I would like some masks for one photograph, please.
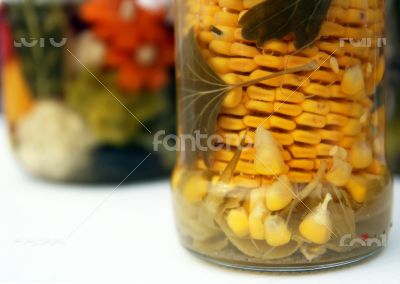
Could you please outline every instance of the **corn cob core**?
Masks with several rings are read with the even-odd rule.
[[[250,80],[290,68],[304,65],[314,60],[321,66],[318,70],[282,76],[250,86],[232,90],[225,99],[217,122],[218,134],[222,136],[226,145],[237,146],[243,134],[247,132],[245,141],[250,145],[254,144],[255,129],[260,125],[269,130],[282,149],[281,153],[286,165],[285,173],[292,183],[306,183],[311,181],[323,159],[331,167],[334,159],[330,153],[335,146],[340,146],[353,154],[350,161],[353,173],[359,175],[367,172],[377,174],[383,162],[383,153],[375,153],[370,160],[372,148],[364,145],[372,145],[374,138],[371,134],[370,118],[378,115],[372,113],[374,102],[375,89],[383,77],[384,63],[383,56],[380,51],[379,40],[382,36],[384,27],[383,0],[333,0],[326,19],[322,26],[319,39],[311,46],[303,50],[296,50],[290,35],[283,39],[267,41],[262,48],[257,48],[253,42],[243,39],[238,21],[243,14],[262,0],[187,0],[188,11],[187,16],[188,29],[194,25],[198,43],[204,57],[217,74],[229,83]],[[237,182],[248,182],[253,187],[261,186],[263,180],[270,181],[273,177],[259,173],[254,167],[255,153],[254,146],[244,150],[235,171]],[[214,154],[213,170],[222,171],[234,155],[234,150],[220,150]],[[369,157],[357,158],[357,154]],[[199,168],[204,168],[203,164],[199,161]],[[361,47],[360,42],[369,45]],[[354,148],[361,145],[362,149]]]

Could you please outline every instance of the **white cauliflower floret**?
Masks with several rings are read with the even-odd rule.
[[[75,49],[74,49],[76,56],[80,62],[76,62],[77,67],[81,68],[81,64],[89,68],[98,68],[103,65],[105,56],[106,50],[104,43],[97,38],[92,32],[88,31],[82,33],[77,40]]]
[[[87,165],[90,158],[89,154],[95,143],[94,137],[81,117],[70,109],[58,102],[49,100],[45,100],[37,103],[31,112],[25,116],[17,126],[16,131],[16,152],[18,157],[24,166],[33,174],[53,179],[68,179]]]

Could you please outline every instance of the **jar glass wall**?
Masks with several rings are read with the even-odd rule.
[[[178,0],[176,13],[177,65],[180,152],[172,180],[174,204],[177,227],[184,247],[210,260],[228,266],[265,270],[302,270],[332,267],[363,259],[378,252],[385,246],[391,219],[391,204],[392,194],[391,177],[385,161],[385,97],[382,86],[385,66],[384,54],[385,32],[384,0],[364,1],[338,0],[327,1],[237,0]]]
[[[153,10],[142,7],[134,0],[45,1],[25,0],[21,1],[3,1],[5,22],[2,29],[6,34],[2,75],[5,114],[9,125],[11,141],[16,155],[26,169],[34,175],[55,180],[82,182],[120,182],[124,179],[137,180],[166,176],[173,165],[173,157],[168,153],[152,153],[152,135],[159,130],[174,131],[174,106],[173,59],[173,41],[172,28],[166,20],[166,6]],[[135,174],[129,174],[137,167]]]

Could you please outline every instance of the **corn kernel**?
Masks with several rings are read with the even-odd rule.
[[[239,11],[243,10],[242,1],[240,0],[219,0],[219,6],[226,8],[231,9],[238,11]]]
[[[231,209],[228,213],[226,217],[226,220],[229,227],[236,236],[241,237],[246,237],[249,233],[249,226],[248,215],[245,209],[241,207],[242,208]]]
[[[210,66],[215,72],[223,74],[230,72],[231,70],[229,67],[228,62],[229,64],[229,59],[224,57],[212,57],[208,59],[208,62]]]
[[[299,105],[286,103],[281,102],[277,102],[273,104],[274,111],[275,113],[279,113],[284,115],[293,116],[297,116],[301,114],[302,113],[302,109]]]
[[[255,86],[249,86],[247,89],[247,93],[250,99],[265,101],[269,102],[273,102],[275,98],[275,90],[273,90],[262,88]]]
[[[363,72],[360,65],[355,66],[347,69],[344,74],[342,79],[341,86],[341,90],[345,93],[349,95],[355,95],[363,91],[365,87],[364,77],[363,76]]]
[[[331,183],[337,186],[343,186],[347,184],[351,176],[352,170],[352,166],[347,162],[339,158],[334,157],[336,158],[333,159],[333,164],[329,171],[328,171],[326,175],[326,179]]]
[[[308,112],[322,115],[326,115],[329,113],[330,109],[329,103],[328,103],[325,101],[320,100],[316,100],[306,99],[301,105],[301,106],[303,109],[303,110]]]
[[[303,93],[294,91],[289,89],[279,87],[275,89],[275,98],[278,102],[279,101],[290,103],[294,103],[298,104],[304,101],[304,95]]]
[[[343,126],[341,130],[344,135],[349,136],[355,136],[361,133],[362,127],[362,126],[361,122],[357,119],[348,119],[347,123]]]
[[[265,238],[268,245],[275,247],[284,245],[290,242],[292,234],[289,230],[285,221],[283,218],[277,215],[270,215],[266,217],[264,225],[265,231]]]
[[[254,164],[256,172],[266,175],[279,175],[284,172],[285,168],[285,164],[279,148],[273,137],[271,133],[262,127],[258,127],[256,131],[255,140],[256,157],[255,158]]]
[[[265,238],[264,225],[264,220],[267,214],[267,211],[263,203],[258,203],[258,205],[250,212],[249,219],[249,229],[250,235],[253,239],[258,240],[264,240]]]
[[[323,128],[326,124],[326,119],[324,116],[316,115],[318,114],[307,113],[305,112],[295,118],[295,122],[300,125],[308,126],[318,128]]]
[[[212,40],[210,43],[209,47],[211,51],[224,55],[230,55],[231,43],[226,41],[218,40]]]
[[[373,160],[373,156],[371,146],[367,141],[357,141],[357,142],[353,144],[349,153],[349,161],[355,169],[362,169],[366,168],[371,164]]]
[[[266,193],[266,204],[267,208],[271,211],[277,211],[282,209],[286,207],[294,198],[293,187],[289,180],[288,176],[281,176],[272,185],[267,188]]]
[[[259,54],[259,51],[255,47],[244,44],[245,43],[234,42],[231,46],[231,54],[236,56],[240,56],[252,58]]]
[[[222,129],[233,130],[241,130],[247,127],[246,126],[241,119],[225,116],[221,116],[218,120],[218,124]]]
[[[291,136],[293,137],[294,141],[310,144],[315,145],[315,144],[319,144],[321,141],[321,137],[319,133],[314,131],[308,131],[297,129],[291,132]]]
[[[246,102],[245,105],[247,109],[263,113],[272,113],[273,111],[273,104],[269,102],[266,102],[254,100],[250,100]]]
[[[367,192],[367,183],[364,177],[356,175],[352,175],[350,179],[345,187],[348,192],[355,201],[361,203],[365,201],[366,200]]]
[[[254,210],[255,208],[261,204],[262,205],[264,205],[265,202],[266,188],[262,187],[261,188],[253,189],[250,194],[249,201],[249,210],[250,212]]]
[[[229,61],[229,68],[232,70],[240,72],[252,72],[255,68],[256,70],[257,66],[254,62],[253,60],[246,58],[230,58]]]
[[[188,201],[192,203],[196,203],[201,201],[206,195],[208,191],[209,185],[209,181],[203,176],[201,172],[196,172],[191,174],[190,174],[186,181],[185,182],[182,187],[182,194],[184,198]]]
[[[327,208],[328,204],[332,199],[331,195],[328,193],[325,197],[323,202],[308,214],[300,224],[299,229],[300,232],[303,237],[312,242],[318,244],[324,244],[328,242],[331,237],[332,229],[331,218],[330,220],[329,212]]]

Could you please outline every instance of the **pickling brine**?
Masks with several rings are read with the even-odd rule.
[[[375,254],[386,246],[391,219],[392,186],[390,173],[385,161],[385,95],[382,87],[384,79],[385,13],[383,0],[298,0],[180,0],[177,4],[176,36],[177,42],[178,130],[182,141],[172,182],[176,221],[182,244],[190,250],[211,261],[228,266],[260,270],[306,270],[327,268],[351,263]]]

